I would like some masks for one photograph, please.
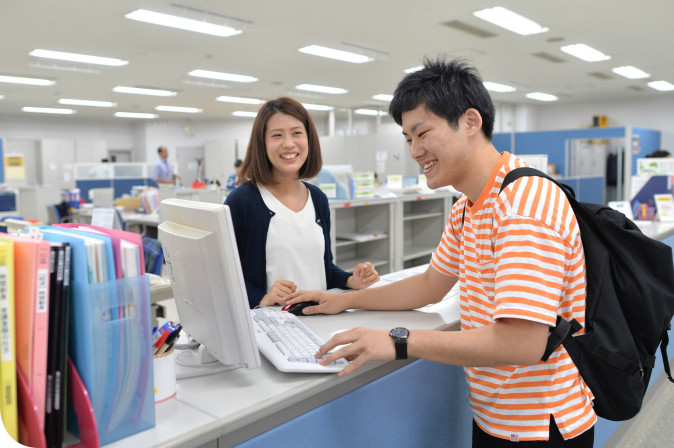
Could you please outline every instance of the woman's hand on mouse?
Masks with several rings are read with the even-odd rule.
[[[287,296],[293,293],[297,290],[297,286],[290,280],[276,280],[267,293],[260,302],[260,306],[284,305],[286,304],[284,300]]]
[[[307,315],[316,314],[338,314],[349,308],[346,298],[346,294],[337,294],[316,290],[303,290],[292,293],[285,298],[285,305],[292,305],[296,303],[314,301],[319,303],[316,305],[307,307],[302,310],[303,314]]]
[[[364,289],[379,281],[379,276],[373,264],[369,262],[365,262],[357,265],[354,269],[352,275],[347,279],[346,286],[351,289]]]
[[[315,356],[320,360],[320,364],[326,365],[336,360],[343,358],[351,362],[343,370],[339,372],[339,376],[344,376],[348,375],[368,362],[377,361],[389,361],[395,359],[395,347],[391,338],[387,330],[378,330],[362,328],[354,328],[354,329],[336,334],[322,346],[319,349]],[[339,346],[344,346],[332,353],[328,352]]]

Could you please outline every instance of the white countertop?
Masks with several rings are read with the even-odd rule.
[[[156,427],[105,446],[114,448],[144,446],[181,447],[186,445],[197,446],[227,434],[227,443],[240,443],[298,416],[406,365],[414,360],[369,364],[346,378],[341,378],[335,374],[281,373],[262,356],[262,366],[255,369],[237,369],[222,373],[193,378],[178,379],[176,396],[156,405]],[[323,339],[327,340],[334,332],[359,326],[387,330],[396,326],[404,326],[411,329],[458,329],[458,291],[455,287],[440,303],[410,311],[374,311],[352,310],[336,315],[302,316],[302,320]],[[419,268],[382,276],[381,284],[389,283],[401,276],[419,272]]]

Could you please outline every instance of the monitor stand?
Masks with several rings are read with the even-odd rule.
[[[200,344],[197,348],[180,349],[176,349],[177,353],[175,367],[177,379],[195,377],[213,374],[235,369],[241,367],[238,365],[224,365],[209,353],[205,346]]]

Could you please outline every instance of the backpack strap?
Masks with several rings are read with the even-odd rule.
[[[575,319],[568,321],[559,316],[557,316],[556,326],[550,330],[544,354],[541,360],[545,363],[551,354],[561,345],[567,337],[579,331],[584,327]]]
[[[560,346],[567,337],[579,331],[584,327],[576,320],[567,321],[560,316],[557,316],[556,325],[550,331],[542,361],[546,362],[551,354]],[[570,203],[575,202],[575,191],[569,186],[558,182],[554,179],[541,171],[530,167],[521,167],[514,169],[507,173],[502,183],[500,191],[502,191],[510,184],[521,177],[530,176],[536,176],[545,178],[549,180],[559,187],[565,194]]]
[[[671,327],[671,323],[670,326],[662,333],[660,348],[663,359],[664,365],[664,369],[667,375],[669,380],[674,383],[674,379],[673,379],[671,374],[669,361],[667,353],[667,347],[669,342],[668,331]]]
[[[521,168],[516,168],[507,173],[501,186],[500,192],[517,179],[527,176],[536,176],[545,178],[557,185],[566,195],[570,203],[571,202],[575,202],[575,193],[572,187],[560,183],[551,177],[539,170],[529,167],[519,167]]]

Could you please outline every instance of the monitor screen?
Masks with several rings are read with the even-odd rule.
[[[252,320],[229,208],[225,205],[171,198],[161,201],[160,210],[163,222],[157,227],[175,300],[179,321],[185,332],[201,344],[195,364],[208,364],[210,355],[221,364],[227,366],[254,368],[260,366],[260,357],[255,339]],[[178,364],[190,364],[189,353],[178,353]]]

